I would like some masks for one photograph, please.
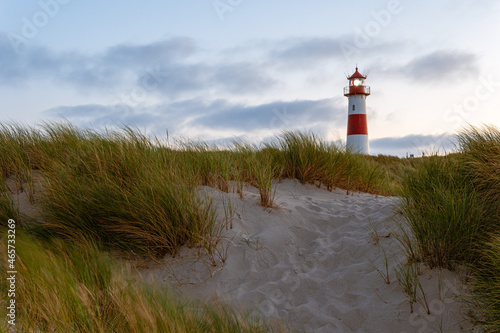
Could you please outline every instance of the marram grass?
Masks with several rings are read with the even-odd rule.
[[[127,264],[117,262],[107,254],[101,252],[93,242],[89,241],[74,245],[61,240],[54,240],[49,243],[38,241],[19,232],[16,239],[17,259],[16,301],[17,309],[16,328],[18,332],[142,332],[146,333],[159,332],[211,332],[262,332],[281,331],[280,326],[273,327],[219,303],[203,304],[178,300],[166,287],[152,285],[136,280]],[[2,259],[2,276],[0,284],[2,294],[7,295],[6,275],[7,267]],[[6,238],[3,234],[0,246],[0,254],[5,258]],[[2,314],[5,319],[6,300],[4,296],[1,300]],[[3,331],[7,331],[6,322],[1,322]]]
[[[129,272],[102,250],[118,249],[126,253],[156,257],[175,253],[182,244],[210,248],[210,240],[222,229],[215,226],[220,219],[209,198],[200,196],[199,185],[210,186],[225,192],[238,192],[243,198],[245,185],[257,186],[260,194],[260,203],[264,208],[279,206],[274,197],[277,182],[286,177],[330,190],[341,188],[348,192],[363,191],[375,194],[403,196],[401,211],[408,224],[402,240],[412,261],[424,261],[432,266],[453,267],[457,264],[465,264],[472,270],[479,303],[483,311],[481,322],[493,332],[499,330],[498,273],[498,254],[500,142],[499,130],[492,128],[478,129],[472,128],[459,135],[460,153],[445,157],[439,156],[410,160],[384,156],[373,157],[355,154],[310,133],[283,132],[261,148],[240,141],[225,147],[184,141],[174,149],[159,140],[130,129],[100,133],[61,123],[32,127],[16,124],[0,125],[0,166],[3,178],[0,188],[0,215],[22,221],[28,220],[17,211],[11,195],[22,188],[32,201],[43,208],[39,221],[30,221],[30,231],[38,237],[20,236],[21,249],[19,255],[23,277],[20,286],[24,299],[21,322],[26,331],[87,332],[267,332],[273,330],[271,326],[253,321],[220,304],[208,306],[177,301],[165,289],[133,281]],[[43,191],[35,193],[33,173],[39,173],[44,180]],[[14,189],[5,187],[5,178],[16,185]]]
[[[296,178],[303,184],[307,183],[324,186],[329,190],[340,188],[350,191],[362,191],[375,194],[390,194],[390,184],[386,183],[387,177],[379,165],[366,156],[355,154],[333,143],[323,141],[312,133],[294,132],[284,132],[266,145],[276,156],[273,160],[284,178]]]
[[[286,177],[332,189],[340,186],[349,191],[364,190],[383,194],[383,179],[376,164],[333,145],[324,143],[313,135],[296,132],[284,133],[276,138],[276,146],[258,147],[239,142],[229,147],[210,146],[203,143],[184,143],[174,150],[155,138],[151,139],[129,128],[102,133],[81,129],[69,124],[59,123],[35,128],[16,124],[0,126],[0,167],[3,175],[0,191],[0,214],[6,218],[16,218],[20,231],[29,224],[28,231],[37,237],[21,233],[18,237],[19,295],[19,327],[26,331],[85,332],[256,332],[283,331],[282,326],[271,327],[220,304],[202,305],[178,301],[165,289],[133,281],[131,273],[102,250],[119,250],[123,253],[156,257],[175,253],[182,244],[210,249],[211,240],[222,229],[215,226],[219,218],[209,198],[200,196],[197,185],[211,186],[226,192],[237,191],[242,198],[246,184],[257,186],[263,207],[275,207],[274,196],[277,182]],[[10,194],[21,191],[43,210],[39,219],[33,220],[19,214]],[[42,190],[35,189],[33,178],[34,172],[43,179]],[[15,188],[5,187],[5,178],[15,183]],[[2,288],[6,287],[2,278]]]
[[[404,180],[402,201],[400,206],[404,217],[415,241],[415,246],[420,257],[432,267],[444,267],[451,268],[455,263],[472,260],[472,256],[477,247],[477,240],[481,235],[483,206],[483,202],[468,178],[464,177],[460,174],[461,162],[452,156],[447,157],[433,156],[426,159],[418,169],[408,175]]]
[[[500,230],[500,131],[493,127],[474,128],[470,127],[458,135],[459,153],[444,157],[434,156],[422,159],[421,163],[404,177],[402,188],[402,200],[400,206],[406,225],[400,238],[410,261],[422,261],[433,267],[442,267],[453,268],[457,265],[467,268],[472,279],[472,287],[475,292],[474,297],[477,313],[475,317],[479,324],[489,332],[500,332],[500,326],[500,265],[500,243],[499,238]]]
[[[476,275],[473,282],[474,288],[476,305],[481,309],[481,317],[478,319],[487,332],[500,332],[500,234],[491,235],[491,237],[485,247],[478,253],[482,257],[481,262],[476,269]]]

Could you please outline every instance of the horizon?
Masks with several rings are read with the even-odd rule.
[[[410,0],[370,1],[339,5],[322,0],[315,5],[283,0],[273,2],[234,0],[205,1],[194,7],[181,2],[167,3],[156,0],[145,4],[127,0],[118,4],[64,0],[41,0],[23,2],[7,1],[0,4],[0,81],[3,86],[0,95],[3,101],[2,122],[15,121],[32,125],[47,121],[69,120],[77,126],[100,129],[126,125],[163,137],[166,131],[175,138],[181,136],[215,142],[234,139],[263,141],[283,130],[312,131],[328,141],[346,141],[347,99],[343,95],[343,88],[348,85],[345,75],[353,74],[355,67],[368,76],[366,82],[372,92],[367,101],[368,131],[371,155],[419,156],[430,151],[451,152],[455,133],[470,125],[477,126],[484,124],[500,127],[500,114],[494,111],[500,106],[500,72],[497,64],[500,48],[489,41],[491,33],[499,28],[500,3],[474,0],[458,4],[449,0],[437,3],[426,0],[417,3]]]

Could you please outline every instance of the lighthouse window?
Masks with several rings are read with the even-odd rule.
[[[355,105],[353,105],[352,108],[353,111],[355,111]]]
[[[352,132],[355,132],[355,126],[353,124],[352,128]]]

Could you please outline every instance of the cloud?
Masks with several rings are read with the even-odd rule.
[[[314,62],[337,58],[343,56],[340,46],[341,40],[334,38],[294,38],[281,41],[277,44],[275,49],[271,51],[270,58],[275,60],[295,63]]]
[[[270,77],[267,73],[266,68],[257,64],[246,62],[239,62],[220,66],[215,69],[213,77],[211,79],[213,85],[219,83],[222,87],[222,88],[231,93],[241,94],[242,93],[257,92],[268,89],[278,84],[278,81]]]
[[[265,52],[248,60],[232,59],[227,56],[221,59],[203,53],[194,40],[183,37],[177,37],[143,45],[122,44],[113,46],[100,53],[90,55],[77,52],[54,52],[46,48],[30,47],[20,54],[16,55],[6,37],[0,39],[0,56],[3,60],[0,66],[0,85],[22,85],[34,81],[53,84],[74,89],[81,93],[90,94],[122,95],[143,87],[145,81],[151,82],[151,72],[162,73],[162,79],[149,86],[146,92],[161,99],[176,100],[208,95],[226,98],[230,95],[244,95],[262,93],[269,93],[273,89],[286,87],[288,82],[283,78],[288,76],[279,74],[299,74],[305,69],[309,70],[329,60],[339,61],[344,55],[340,46],[343,41],[349,41],[349,35],[336,38],[301,38],[285,39],[272,44],[267,44],[253,47],[261,47]],[[477,60],[475,55],[462,52],[436,51],[412,60],[406,65],[389,71],[393,74],[402,75],[423,81],[435,78],[453,79],[477,73]],[[363,49],[364,58],[371,54],[380,56],[391,52],[399,43],[374,43]]]
[[[159,42],[143,45],[120,45],[109,48],[101,54],[87,55],[75,52],[56,53],[42,47],[33,47],[27,48],[17,55],[6,38],[0,38],[0,55],[4,64],[0,68],[0,84],[11,84],[15,82],[28,82],[33,79],[41,79],[54,81],[60,83],[69,83],[80,88],[92,88],[99,89],[104,86],[110,86],[118,84],[122,81],[141,74],[146,71],[146,67],[153,67],[160,64],[164,66],[183,61],[197,50],[196,46],[193,40],[186,38],[173,38]]]
[[[161,113],[159,108],[155,107],[137,107],[133,108],[124,104],[112,105],[88,104],[87,105],[65,106],[60,106],[43,111],[44,115],[55,121],[63,119],[69,121],[77,126],[102,130],[108,128],[121,128],[128,126],[144,129],[158,135],[162,135],[166,129],[178,131],[182,128],[182,120],[174,110],[164,110]]]
[[[236,61],[217,63],[217,58],[207,62],[193,39],[178,37],[144,45],[135,45],[123,44],[111,47],[99,54],[88,55],[76,52],[55,53],[46,48],[32,47],[17,55],[5,38],[0,40],[0,55],[3,61],[0,67],[0,85],[25,84],[35,80],[49,81],[58,84],[68,85],[83,92],[106,92],[124,93],[144,86],[144,80],[152,80],[151,76],[154,71],[161,76],[160,84],[152,84],[148,86],[148,93],[175,99],[194,92],[202,94],[207,91],[236,94],[244,94],[265,91],[277,85],[277,81],[268,74],[267,68],[257,63]],[[197,56],[197,61],[192,60],[190,56]]]
[[[60,106],[44,111],[45,115],[53,119],[66,119],[80,126],[89,126],[99,129],[109,127],[136,126],[140,128],[146,128],[154,133],[163,134],[167,128],[170,133],[181,135],[185,132],[204,131],[218,131],[222,133],[254,133],[260,131],[275,131],[297,129],[308,129],[315,128],[320,131],[326,132],[325,128],[344,127],[346,119],[345,111],[340,99],[306,100],[266,103],[267,104],[249,106],[230,102],[223,99],[209,101],[199,98],[150,106],[104,105],[93,104],[72,106]],[[222,139],[227,134],[221,134]]]
[[[357,35],[354,33],[333,38],[320,38],[316,37],[306,38],[291,38],[275,42],[272,46],[267,57],[277,65],[287,65],[292,66],[296,70],[310,69],[312,67],[322,65],[327,61],[336,61],[347,62],[353,64],[355,59],[366,60],[375,58],[378,60],[373,64],[380,64],[379,58],[386,58],[394,54],[395,51],[401,52],[407,49],[409,45],[404,41],[388,41],[374,40],[367,44],[360,47],[357,42]]]
[[[125,67],[144,66],[150,64],[172,62],[182,60],[196,53],[199,49],[193,39],[184,37],[177,37],[144,45],[139,45],[123,44],[111,47],[102,55],[100,61],[103,65],[121,68]]]
[[[278,81],[270,77],[265,68],[255,64],[241,62],[226,64],[196,64],[186,65],[178,64],[169,67],[165,67],[162,71],[169,74],[165,81],[154,90],[170,98],[178,98],[188,93],[198,92],[202,94],[219,93],[223,95],[232,94],[243,94],[256,93],[266,91],[277,85]]]
[[[454,150],[456,142],[456,135],[443,134],[441,135],[410,135],[402,137],[390,137],[374,139],[370,140],[370,148],[372,153],[391,155],[404,156],[408,153],[415,154],[415,156],[420,156],[423,152],[427,154],[450,152]]]
[[[193,125],[209,127],[214,129],[229,130],[242,130],[251,131],[265,128],[273,130],[282,129],[307,128],[326,123],[334,127],[344,123],[346,115],[345,110],[340,99],[324,99],[320,100],[302,100],[283,102],[275,102],[253,106],[248,106],[237,104],[221,104],[219,109],[207,108],[210,110],[191,122]]]
[[[477,75],[479,71],[477,60],[477,56],[475,54],[458,51],[449,51],[439,50],[428,54],[421,56],[415,58],[399,69],[399,73],[417,80],[424,81],[442,79],[462,79],[466,77]]]

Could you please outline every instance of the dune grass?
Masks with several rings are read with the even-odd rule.
[[[179,300],[166,288],[137,281],[127,264],[118,262],[109,255],[100,251],[93,241],[81,241],[77,244],[71,244],[60,239],[55,239],[48,243],[38,241],[27,235],[18,233],[16,240],[17,260],[16,301],[18,305],[16,324],[18,332],[146,332],[261,332],[280,331],[279,326],[273,327],[219,303],[203,304]],[[0,284],[2,294],[7,295],[7,282],[5,274],[7,267],[2,259],[2,278]],[[5,237],[1,238],[0,255],[5,256]],[[2,297],[2,314],[5,314],[5,301]],[[2,327],[6,333],[8,327]]]
[[[481,239],[480,248],[476,255],[477,261],[474,266],[475,276],[473,286],[475,287],[476,299],[482,312],[480,322],[488,332],[500,332],[500,209],[500,130],[493,127],[485,127],[481,129],[471,128],[458,137],[464,155],[466,172],[483,200],[482,228],[484,235]]]
[[[416,241],[415,245],[421,260],[425,261],[432,267],[441,267],[452,268],[456,262],[469,262],[477,249],[477,238],[482,236],[483,219],[483,202],[469,179],[461,174],[463,165],[459,159],[452,157],[431,156],[421,166],[404,179],[403,191],[404,195],[401,207],[404,216]]]
[[[22,132],[23,136],[13,140],[21,143],[15,149],[22,155],[19,159],[30,171],[39,169],[46,180],[40,203],[43,209],[43,220],[39,227],[53,234],[69,239],[77,240],[83,237],[90,237],[106,247],[113,247],[132,253],[159,257],[167,253],[175,253],[179,246],[189,241],[196,243],[202,236],[212,233],[215,217],[210,201],[203,201],[196,193],[195,184],[181,174],[172,171],[167,150],[160,147],[146,137],[127,128],[122,134],[114,132],[103,134],[80,130],[71,126],[55,125],[46,127],[43,137],[39,132],[31,132],[31,136],[37,138],[37,144],[24,151],[29,133]],[[7,170],[20,182],[30,182],[30,175],[22,171],[14,173],[9,165]]]
[[[403,199],[400,206],[412,236],[419,258],[415,258],[426,262],[432,267],[441,267],[452,268],[454,262],[474,264],[478,257],[478,252],[491,233],[499,229],[499,189],[500,173],[498,169],[500,161],[500,131],[490,128],[479,129],[472,128],[457,136],[460,143],[460,153],[447,156],[431,156],[423,159],[418,167],[407,173],[403,180]]]
[[[249,158],[250,173],[252,176],[256,186],[259,190],[261,200],[260,203],[263,207],[268,208],[275,207],[275,197],[277,188],[277,184],[275,180],[281,178],[283,167],[273,161],[274,156],[273,155],[274,152],[268,149],[263,151],[258,154],[254,154],[250,160]]]
[[[0,218],[2,221],[6,221],[9,219],[19,220],[19,213],[16,208],[7,188],[5,183],[5,179],[1,178],[0,181]]]
[[[500,226],[500,130],[490,126],[487,126],[482,129],[472,128],[464,132],[458,137],[464,159],[464,165],[467,176],[471,179],[475,187],[479,192],[484,200],[486,205],[485,216],[488,223],[485,225],[496,232]]]
[[[407,159],[385,156],[364,156],[350,152],[311,133],[284,132],[260,147],[241,142],[220,146],[197,142],[177,142],[175,149],[156,138],[151,138],[130,128],[102,133],[77,128],[69,124],[46,124],[37,128],[14,124],[0,125],[0,167],[3,176],[0,185],[0,215],[5,219],[30,220],[17,212],[12,193],[20,192],[41,207],[43,212],[40,219],[19,225],[36,237],[25,235],[20,238],[20,250],[23,304],[32,304],[23,310],[21,322],[27,330],[57,331],[196,332],[273,331],[271,326],[256,322],[222,305],[202,305],[177,301],[165,290],[133,281],[129,271],[124,271],[109,254],[112,249],[126,254],[158,258],[166,254],[174,254],[184,243],[214,253],[221,230],[219,213],[198,186],[210,186],[225,192],[237,192],[243,199],[245,186],[256,186],[260,195],[259,203],[264,208],[280,207],[275,197],[277,184],[284,178],[296,179],[303,184],[310,184],[330,190],[340,188],[349,193],[360,191],[376,194],[402,196],[401,208],[406,224],[401,240],[407,250],[410,265],[420,260],[434,267],[453,268],[464,263],[473,271],[478,304],[484,310],[481,320],[492,332],[499,329],[500,308],[499,281],[499,242],[500,134],[495,128],[470,129],[459,136],[460,154]],[[33,179],[34,172],[40,174],[44,182],[42,191],[37,194]],[[16,185],[7,188],[4,183],[7,178]]]
[[[180,175],[170,171],[168,164],[162,164],[163,151],[157,151],[147,142],[142,142],[132,135],[128,137],[118,138],[113,141],[91,142],[89,148],[76,151],[65,161],[58,163],[54,162],[46,172],[48,180],[43,198],[43,205],[45,213],[45,227],[65,237],[89,235],[107,245],[113,245],[135,253],[161,256],[167,253],[175,253],[179,246],[189,241],[196,243],[201,235],[211,234],[215,221],[215,216],[209,200],[204,201],[197,195],[194,183]]]
[[[500,250],[500,131],[492,127],[475,128],[471,127],[458,135],[460,152],[446,157],[434,156],[423,159],[418,167],[407,174],[403,181],[402,191],[403,195],[400,207],[406,222],[406,227],[400,238],[407,251],[409,262],[422,261],[433,267],[444,267],[453,269],[457,264],[467,268],[474,281],[473,286],[480,315],[478,321],[490,332],[500,332],[500,302],[499,285],[500,262],[498,254]]]
[[[166,254],[174,254],[184,244],[206,249],[208,254],[215,252],[221,230],[219,214],[212,205],[211,199],[202,195],[197,186],[210,186],[225,192],[238,192],[243,198],[245,185],[258,187],[262,208],[276,208],[275,196],[277,183],[284,178],[297,178],[300,182],[323,186],[330,190],[340,186],[348,191],[369,191],[373,193],[386,193],[383,173],[377,163],[320,140],[312,134],[289,132],[278,135],[272,143],[259,147],[240,142],[224,147],[209,145],[205,143],[181,142],[173,149],[157,138],[152,138],[129,128],[101,133],[77,128],[71,124],[57,123],[34,128],[14,123],[0,126],[0,166],[2,173],[0,188],[0,216],[17,220],[21,233],[17,240],[19,272],[19,327],[26,331],[89,332],[254,332],[284,331],[282,327],[273,327],[253,320],[221,304],[202,305],[178,301],[164,289],[133,281],[131,273],[108,254],[119,250],[121,254],[136,255],[158,258]],[[12,198],[12,194],[25,195],[42,209],[41,217],[36,220],[20,215]],[[43,179],[42,189],[34,185],[34,173]],[[5,178],[15,184],[14,188],[5,186]],[[2,278],[2,289],[7,286]]]
[[[486,328],[486,332],[496,332],[500,331],[500,232],[492,235],[487,242],[484,247],[478,254],[482,259],[480,263],[475,268],[475,275],[473,282],[475,297],[475,304],[481,311],[482,316],[478,318],[479,323]]]
[[[378,164],[368,157],[353,153],[333,143],[322,140],[312,133],[294,132],[284,132],[265,146],[279,156],[273,159],[281,168],[283,177],[297,179],[303,184],[307,183],[325,187],[330,191],[336,188],[341,188],[351,192],[360,191],[376,194],[391,194],[391,185],[387,181],[387,176]]]

